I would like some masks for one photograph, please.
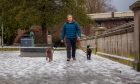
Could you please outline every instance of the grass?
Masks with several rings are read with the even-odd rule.
[[[0,48],[0,51],[19,51],[21,49],[17,48]]]

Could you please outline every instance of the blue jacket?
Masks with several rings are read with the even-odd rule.
[[[63,38],[65,37],[69,39],[70,38],[77,38],[77,36],[81,37],[81,35],[80,26],[74,21],[70,23],[69,22],[65,22],[65,23],[62,28],[61,33],[61,40],[65,39]]]

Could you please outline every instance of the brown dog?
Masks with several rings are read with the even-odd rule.
[[[52,53],[53,49],[54,48],[47,48],[46,51],[46,60],[50,59],[49,60],[50,63],[53,59],[53,51]]]

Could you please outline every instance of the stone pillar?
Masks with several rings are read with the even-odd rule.
[[[50,35],[49,34],[47,40],[48,38],[48,44],[52,44],[52,36]]]
[[[134,26],[135,24],[134,29],[134,50],[135,48],[134,52],[135,58],[134,69],[137,69],[135,70],[140,71],[140,0],[137,0],[135,3],[130,6],[130,9],[134,11]]]

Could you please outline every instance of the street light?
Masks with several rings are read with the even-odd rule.
[[[1,37],[2,35],[1,39],[1,44],[3,49],[3,22],[1,27],[2,33]]]

